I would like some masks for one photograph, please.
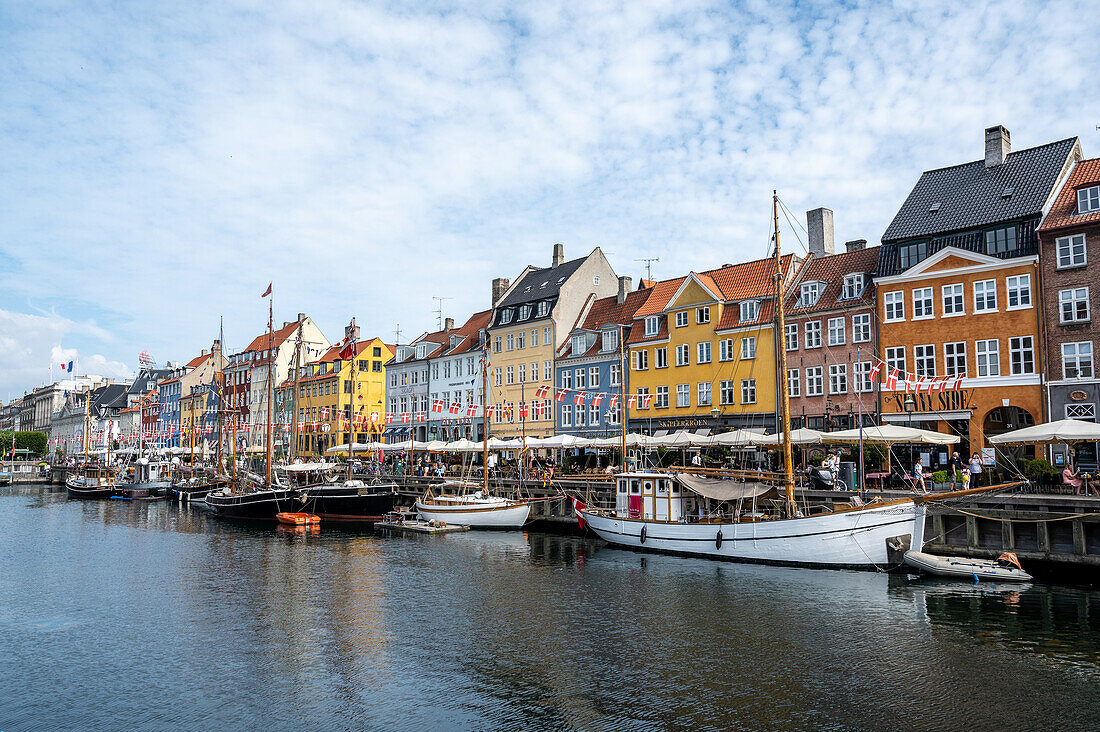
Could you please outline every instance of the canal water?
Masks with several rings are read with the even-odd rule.
[[[322,527],[315,533],[231,524],[164,502],[74,501],[52,488],[15,488],[0,494],[0,730],[235,729],[833,729],[906,730],[977,729],[1096,729],[1100,724],[1100,591],[1047,585],[1007,588],[862,573],[774,568],[621,551],[594,540],[535,533],[479,533],[389,538]]]

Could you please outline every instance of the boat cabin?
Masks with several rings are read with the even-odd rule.
[[[83,473],[84,483],[85,487],[105,487],[114,486],[116,483],[114,470],[106,468],[86,468]]]
[[[679,522],[692,515],[696,509],[696,496],[691,493],[686,493],[674,476],[658,473],[622,473],[616,479],[616,514],[623,517],[661,521]]]

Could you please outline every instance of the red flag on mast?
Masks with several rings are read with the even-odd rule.
[[[264,298],[272,294],[272,284],[274,283],[269,283],[268,287],[266,289],[262,295],[261,297]]]

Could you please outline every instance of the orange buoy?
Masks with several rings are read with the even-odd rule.
[[[296,526],[316,525],[320,523],[320,517],[313,514],[301,512],[282,512],[275,515],[277,519],[280,523]]]

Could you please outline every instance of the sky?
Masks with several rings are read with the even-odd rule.
[[[563,243],[567,260],[601,247],[618,274],[638,278],[652,257],[654,278],[667,278],[767,254],[773,188],[795,216],[780,223],[786,250],[804,253],[804,211],[823,205],[835,210],[837,243],[862,237],[875,244],[922,171],[982,158],[984,127],[1005,124],[1017,149],[1078,135],[1087,156],[1100,154],[1100,95],[1095,94],[1100,16],[1090,2],[661,2],[374,3],[345,0],[177,2],[9,0],[0,11],[0,401],[59,377],[57,364],[75,359],[77,372],[126,377],[145,348],[159,361],[188,361],[215,338],[223,315],[227,350],[238,350],[266,329],[267,302],[259,296],[272,281],[277,325],[305,311],[333,341],[353,315],[364,335],[405,341],[435,327],[437,300],[456,322],[490,305],[491,280],[550,263],[554,242]]]

